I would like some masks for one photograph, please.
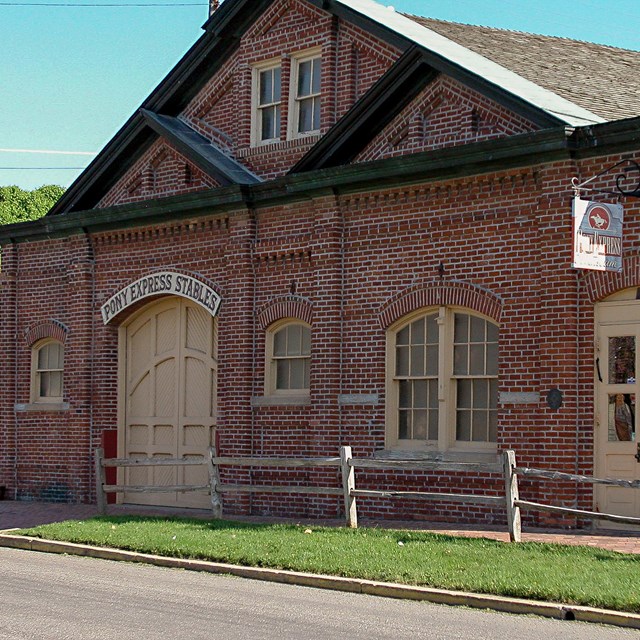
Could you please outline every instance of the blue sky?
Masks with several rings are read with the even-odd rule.
[[[15,150],[74,152],[98,152],[196,40],[208,15],[206,0],[146,0],[0,0],[0,186],[14,184],[29,189],[45,184],[69,185],[93,156],[27,152]],[[639,50],[640,1],[636,0],[541,0],[526,2],[502,0],[388,0],[397,10],[440,19],[567,37]],[[77,5],[116,3],[130,5],[122,7],[90,7]],[[163,6],[136,7],[132,4],[155,3]],[[50,6],[53,2],[71,6]],[[186,3],[196,6],[175,6]]]

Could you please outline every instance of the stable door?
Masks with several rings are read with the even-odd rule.
[[[123,397],[124,419],[121,427],[124,457],[191,458],[206,461],[208,449],[211,445],[216,418],[217,374],[216,351],[216,321],[205,309],[183,298],[171,297],[148,306],[123,329],[124,383]],[[123,475],[125,485],[175,486],[180,485],[206,485],[208,481],[207,465],[182,467],[170,466],[128,468]],[[207,493],[203,492],[130,492],[124,494],[124,502],[131,503],[183,507],[207,507],[210,503]]]

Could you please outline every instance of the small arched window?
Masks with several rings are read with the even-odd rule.
[[[63,377],[64,355],[64,345],[57,340],[49,339],[36,343],[32,350],[32,402],[63,402]]]
[[[309,394],[309,389],[311,350],[311,330],[308,324],[295,320],[289,320],[274,325],[267,333],[267,373],[266,388],[270,394]]]

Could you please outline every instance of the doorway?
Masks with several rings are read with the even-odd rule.
[[[192,458],[205,460],[213,438],[217,409],[217,320],[203,308],[187,299],[179,297],[168,297],[147,306],[121,329],[121,387],[120,453],[123,457]],[[125,485],[208,485],[207,466],[179,467],[178,466],[126,468],[123,480]],[[180,507],[206,508],[211,505],[208,493],[203,492],[128,492],[123,495],[124,503]]]
[[[637,292],[636,288],[616,293],[597,305],[596,312],[597,327],[596,344],[596,476],[629,480],[636,480],[640,478],[639,442],[638,431],[640,388],[640,300],[636,300]],[[596,507],[599,511],[640,518],[640,490],[620,487],[596,485]]]

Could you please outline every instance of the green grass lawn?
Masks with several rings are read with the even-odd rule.
[[[429,533],[369,528],[351,529],[292,525],[266,525],[219,521],[123,516],[97,518],[46,525],[20,532],[30,536],[110,547],[173,557],[201,559],[249,566],[268,567],[331,575],[401,583],[593,606],[640,613],[640,557],[591,548],[534,543],[509,544],[485,539],[469,539]]]

